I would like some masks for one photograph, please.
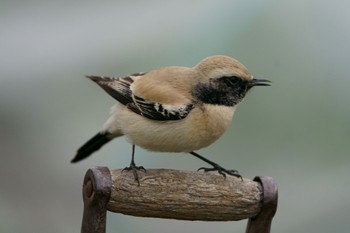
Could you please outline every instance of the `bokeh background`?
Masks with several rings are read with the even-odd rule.
[[[87,169],[96,165],[122,168],[129,164],[131,147],[123,138],[114,141],[86,160],[77,164],[69,164],[77,148],[98,131],[115,101],[95,84],[84,78],[86,74],[114,75],[119,76],[169,65],[193,66],[204,57],[216,54],[233,56],[245,64],[256,77],[273,80],[272,87],[260,87],[251,91],[236,113],[233,125],[218,142],[199,152],[208,158],[226,166],[238,169],[243,176],[251,178],[257,175],[273,176],[279,185],[279,207],[272,226],[272,232],[313,232],[324,233],[349,231],[350,193],[350,90],[350,34],[349,17],[350,1],[332,1],[312,0],[294,1],[260,0],[194,1],[183,0],[171,1],[39,1],[0,1],[0,232],[79,232],[83,207],[81,192],[83,177]],[[246,221],[206,223],[131,217],[118,214],[108,214],[107,232],[135,233],[140,232],[244,232]],[[204,165],[200,160],[185,154],[150,153],[137,147],[137,163],[148,168],[169,168],[185,170],[194,170]]]

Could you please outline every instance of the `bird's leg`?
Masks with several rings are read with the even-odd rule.
[[[140,185],[140,183],[138,175],[137,170],[144,170],[142,171],[146,172],[146,169],[142,166],[136,166],[135,162],[134,161],[135,145],[133,145],[132,148],[132,157],[131,162],[129,167],[125,167],[122,171],[126,170],[128,171],[132,170],[135,180],[136,182],[137,180],[139,187]]]
[[[189,153],[196,157],[213,166],[212,168],[208,168],[202,167],[197,170],[204,170],[205,172],[212,171],[219,171],[217,172],[226,178],[226,174],[241,178],[242,180],[242,177],[238,172],[237,170],[228,170],[222,167],[216,163],[213,162],[192,151],[192,152]]]

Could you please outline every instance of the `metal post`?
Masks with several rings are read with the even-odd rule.
[[[274,182],[273,178],[264,176],[258,176],[253,179],[260,183],[262,187],[263,191],[263,198],[262,207],[260,213],[255,217],[249,219],[247,224],[246,233],[269,233],[271,228],[271,223],[277,209],[278,192],[276,183]]]
[[[110,172],[107,167],[95,167],[88,170],[84,178],[83,191],[84,210],[81,231],[81,233],[106,233],[106,222],[107,204],[110,198],[111,192],[112,182]]]

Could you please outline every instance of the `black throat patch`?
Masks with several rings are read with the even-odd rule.
[[[233,106],[241,102],[245,95],[249,89],[246,82],[240,79],[233,84],[229,79],[233,77],[221,77],[223,78],[212,79],[207,83],[198,83],[192,93],[195,98],[203,103],[216,105]]]

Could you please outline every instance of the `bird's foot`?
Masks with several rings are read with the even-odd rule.
[[[127,170],[125,171],[129,171],[132,170],[134,177],[135,181],[137,181],[139,187],[140,185],[140,183],[137,171],[143,170],[142,171],[146,172],[146,169],[142,166],[136,166],[136,165],[133,161],[131,162],[129,167],[125,167],[122,171]]]
[[[197,170],[197,171],[202,170],[205,172],[213,171],[217,171],[220,174],[225,178],[226,178],[226,174],[240,178],[241,178],[242,181],[243,179],[242,177],[237,170],[232,169],[230,170],[226,169],[215,163],[213,163],[213,167],[212,168],[208,168],[202,167]]]

